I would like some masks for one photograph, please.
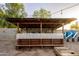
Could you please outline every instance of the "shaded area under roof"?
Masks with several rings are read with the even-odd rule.
[[[42,27],[45,28],[51,28],[56,29],[62,26],[62,23],[64,23],[64,25],[65,25],[77,19],[75,18],[7,18],[6,20],[10,22],[11,23],[15,24],[15,26],[18,22],[19,23],[19,27],[22,28],[26,27],[27,28],[39,28],[40,27],[40,23],[42,23]]]

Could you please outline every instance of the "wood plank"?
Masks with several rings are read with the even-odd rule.
[[[24,39],[20,39],[17,41],[17,45],[20,46],[63,46],[63,41],[62,40],[64,39],[55,39],[57,40],[53,39],[42,39],[42,41],[41,43],[41,39],[26,39],[28,40]],[[53,42],[52,43],[52,41],[53,41]]]
[[[56,55],[61,56],[79,56],[79,54],[76,52],[66,47],[54,47],[54,51]]]

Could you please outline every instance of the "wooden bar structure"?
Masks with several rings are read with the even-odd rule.
[[[65,25],[71,22],[72,21],[77,20],[74,18],[8,18],[7,21],[9,21],[9,22],[14,24],[17,25],[17,32],[16,37],[20,37],[21,38],[16,38],[16,42],[17,42],[16,46],[20,47],[18,46],[25,46],[23,47],[30,46],[28,47],[33,46],[31,47],[36,46],[63,46],[64,44],[64,40],[63,42],[64,38],[64,25]],[[24,28],[28,29],[29,27],[30,29],[34,28],[34,32],[36,29],[40,29],[39,30],[38,34],[37,32],[31,33],[33,32],[25,32],[23,35],[20,30],[19,32],[19,28],[23,29]],[[44,28],[51,29],[52,29],[52,31],[57,29],[58,28],[62,27],[62,31],[61,29],[62,33],[55,33],[51,32],[48,30],[50,32],[46,32],[45,33]]]

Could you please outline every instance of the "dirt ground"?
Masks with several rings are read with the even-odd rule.
[[[49,47],[39,48],[33,48],[29,49],[27,48],[23,50],[24,49],[18,50],[16,50],[15,47],[15,41],[13,40],[0,40],[0,56],[55,56],[55,54],[53,48]],[[79,42],[65,42],[64,46],[65,46],[75,51],[79,52]]]
[[[0,55],[3,56],[54,56],[55,55],[53,51],[53,48],[46,48],[48,47],[42,48],[34,48],[28,49],[30,48],[26,48],[23,50],[24,49],[18,50],[16,50],[15,47],[15,41],[10,40],[12,41],[8,40],[0,40]]]

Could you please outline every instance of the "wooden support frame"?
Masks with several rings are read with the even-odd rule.
[[[47,22],[43,23],[45,22],[36,22],[38,23],[32,22],[27,22],[29,23],[26,22],[24,23],[20,23],[21,24],[41,24],[39,23],[46,24],[64,24],[62,23],[57,23]],[[14,24],[18,24],[18,23],[14,23]]]
[[[21,32],[19,30],[19,23],[17,23],[17,33]]]
[[[57,42],[55,45],[54,40],[55,39],[51,39],[51,44],[47,44],[43,41],[47,41],[43,39],[40,39],[40,45],[30,45],[32,41],[30,40],[32,39],[27,39],[29,40],[29,44],[27,45],[17,45],[20,46],[28,46],[30,48],[32,46],[40,46],[42,49],[44,45],[45,46],[63,46],[63,43],[58,44]],[[49,24],[47,25],[51,24],[55,24],[54,23],[44,23],[41,22],[40,24],[38,23],[40,26],[39,25],[40,29],[39,27],[40,31],[40,35],[42,33],[43,25],[44,24]],[[62,24],[62,34],[64,31],[64,24],[63,23],[59,23],[58,24]],[[17,23],[17,31],[19,34],[19,23]],[[59,39],[62,40],[63,40],[64,39]],[[32,24],[34,24],[33,22]],[[60,40],[59,42],[61,42]],[[30,23],[29,22],[29,24],[30,24]],[[36,24],[36,23],[35,22],[35,24]],[[56,24],[58,23],[55,23]],[[48,40],[49,42],[49,39]],[[62,41],[62,42],[63,42],[64,41]],[[43,43],[44,43],[44,44],[43,45]],[[46,44],[47,45],[45,45],[45,44]]]
[[[62,27],[63,39],[64,37],[64,23],[62,23]]]
[[[42,34],[42,21],[40,24],[40,31]]]

